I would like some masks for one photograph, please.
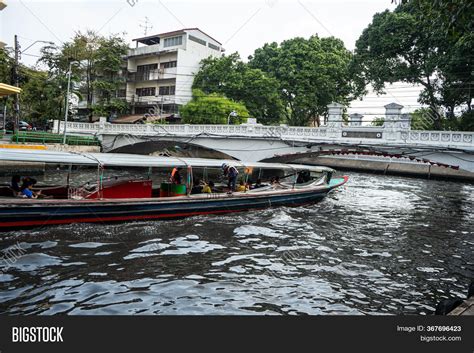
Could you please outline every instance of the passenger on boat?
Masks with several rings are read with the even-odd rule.
[[[214,185],[213,181],[209,181],[209,183],[204,185],[202,189],[202,193],[209,193],[209,194],[213,192]]]
[[[28,178],[23,179],[23,183],[21,187],[21,195],[26,198],[38,198],[39,195],[40,197],[41,191],[35,192],[32,190],[33,186],[37,183],[36,179],[31,178],[27,177]]]
[[[175,184],[181,184],[182,182],[182,178],[180,173],[182,169],[181,167],[173,168],[170,178],[170,182],[174,183]]]
[[[21,180],[21,177],[18,175],[14,175],[12,178],[11,182],[10,187],[12,190],[14,194],[14,196],[17,196],[21,191],[21,189],[19,184]]]
[[[272,178],[271,184],[274,185],[281,185],[279,176],[275,176],[277,177]]]
[[[224,172],[224,176],[227,176],[228,180],[228,184],[229,192],[233,192],[235,190],[237,178],[239,173],[237,169],[233,166],[230,166],[224,163],[222,166],[223,172]]]
[[[257,180],[254,186],[253,185],[253,189],[257,189],[263,187],[264,187],[264,186],[261,181],[261,179],[257,179]]]
[[[247,186],[246,186],[244,181],[242,180],[241,180],[238,187],[237,187],[236,191],[239,192],[243,192],[247,191]]]
[[[194,182],[194,185],[191,190],[191,194],[201,194],[202,192],[203,187],[203,183],[198,179],[197,178]]]
[[[296,183],[299,184],[303,184],[309,182],[311,179],[310,175],[308,171],[300,171],[299,173],[298,171],[297,179]]]
[[[275,177],[271,179],[271,184],[274,189],[279,189],[283,188],[283,186],[280,182],[280,180],[279,176],[275,176]]]

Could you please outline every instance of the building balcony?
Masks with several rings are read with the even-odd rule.
[[[133,49],[129,49],[128,52],[128,58],[136,57],[141,56],[156,55],[168,53],[172,52],[176,52],[179,48],[182,48],[182,46],[176,47],[165,48],[159,44],[154,44],[156,45],[152,45],[140,47]]]
[[[177,104],[175,95],[161,96],[141,96],[134,95],[130,101],[128,102],[135,106],[159,106],[163,104]]]
[[[177,71],[176,68],[169,68],[167,69],[152,70],[147,72],[142,73],[134,72],[127,72],[127,76],[126,78],[127,82],[140,82],[153,81],[164,80],[175,79]]]
[[[129,57],[133,56],[137,56],[146,55],[157,53],[160,51],[160,44],[154,44],[156,45],[152,45],[140,47],[133,49],[129,49],[128,54]]]

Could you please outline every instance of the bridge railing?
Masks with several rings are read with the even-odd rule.
[[[386,106],[386,118],[383,126],[361,126],[361,115],[354,114],[350,117],[355,119],[350,126],[344,126],[342,116],[344,106],[334,103],[329,106],[329,112],[327,124],[320,127],[292,127],[284,125],[276,126],[266,126],[253,124],[231,125],[186,125],[132,124],[114,124],[108,123],[103,119],[97,123],[68,122],[66,128],[68,133],[78,134],[109,135],[125,134],[139,136],[178,136],[203,137],[207,136],[216,138],[227,137],[244,137],[277,140],[312,142],[323,141],[327,143],[332,142],[354,144],[386,144],[401,145],[405,144],[414,145],[425,145],[445,147],[474,148],[474,132],[438,131],[416,131],[410,129],[410,118],[408,114],[401,114],[402,106],[393,103]],[[55,131],[64,132],[64,122],[55,121]]]

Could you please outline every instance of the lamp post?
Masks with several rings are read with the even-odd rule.
[[[69,100],[70,86],[72,71],[72,67],[73,61],[71,61],[69,65],[68,71],[67,74],[68,79],[67,88],[66,100],[65,107],[64,126],[63,131],[63,145],[65,145],[66,144],[68,115],[69,107]]]
[[[38,41],[35,41],[30,45],[28,47],[21,51],[21,53],[24,53],[35,44],[38,43],[42,43],[51,45],[55,45],[55,43],[50,41],[36,40]]]
[[[14,57],[13,76],[13,80],[16,87],[19,87],[19,66],[20,54],[24,53],[36,43],[44,43],[54,45],[55,43],[49,41],[45,41],[39,40],[33,42],[33,43],[23,50],[20,50],[21,47],[18,40],[18,36],[16,34],[14,37]],[[20,109],[19,96],[18,92],[15,96],[14,109],[15,113],[14,118],[15,116],[14,123],[14,132],[17,133],[19,126]]]
[[[230,125],[230,118],[233,117],[237,117],[238,115],[238,113],[234,110],[229,114],[228,118],[227,125]]]

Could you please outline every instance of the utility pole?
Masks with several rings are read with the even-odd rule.
[[[16,34],[14,37],[14,44],[15,58],[13,70],[13,77],[14,85],[19,88],[19,64],[20,46],[18,41],[18,37]],[[14,133],[17,133],[19,128],[20,105],[19,102],[19,93],[15,93],[14,104]]]
[[[9,98],[5,97],[4,105],[3,118],[3,132],[5,136],[6,133],[6,119],[7,107],[8,99]]]

